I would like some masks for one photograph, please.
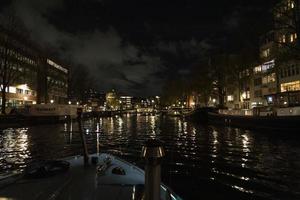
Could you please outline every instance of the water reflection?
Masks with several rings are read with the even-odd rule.
[[[20,129],[9,129],[2,131],[1,142],[0,150],[1,154],[1,164],[0,166],[2,170],[6,171],[7,169],[14,168],[23,169],[26,165],[26,160],[30,158],[31,157],[31,153],[29,149],[29,142],[30,144],[28,133],[27,134],[28,130],[27,128],[24,128]]]
[[[180,118],[175,117],[123,115],[118,117],[111,117],[89,120],[83,123],[90,152],[108,152],[143,166],[140,156],[141,146],[146,139],[153,137],[161,139],[164,143],[166,151],[166,156],[162,168],[164,182],[173,188],[186,199],[200,199],[206,191],[211,195],[218,195],[209,193],[217,188],[231,188],[235,191],[269,198],[286,197],[290,199],[299,199],[300,183],[300,148],[296,140],[277,138],[233,128],[215,127],[205,127],[193,124]],[[67,124],[4,130],[0,136],[0,167],[2,171],[21,169],[34,160],[56,158],[81,153],[81,145],[76,122]],[[220,193],[224,194],[225,189]]]

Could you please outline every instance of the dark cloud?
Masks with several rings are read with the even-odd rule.
[[[112,26],[107,30],[94,29],[93,31],[80,31],[72,33],[58,29],[55,25],[50,23],[46,16],[48,12],[52,12],[63,8],[62,1],[58,0],[44,2],[39,0],[16,0],[9,8],[14,9],[31,33],[33,40],[45,47],[50,47],[58,51],[60,55],[65,59],[70,60],[74,63],[88,68],[98,85],[100,90],[107,90],[113,87],[122,91],[136,95],[152,95],[160,93],[160,87],[151,87],[149,79],[157,86],[162,84],[160,78],[152,78],[152,75],[158,71],[163,70],[159,58],[142,53],[134,46],[129,43],[124,45],[122,38]]]
[[[154,95],[160,92],[165,80],[179,76],[188,76],[191,68],[199,59],[215,49],[224,46],[225,49],[231,49],[234,43],[235,38],[232,34],[236,32],[244,22],[245,13],[262,13],[270,0],[262,2],[255,0],[248,2],[240,0],[199,1],[187,1],[173,0],[172,2],[155,0],[150,1],[130,0],[126,1],[108,0],[53,0],[49,1],[39,0],[12,0],[10,6],[23,21],[26,26],[31,32],[32,40],[48,48],[54,49],[66,60],[85,67],[89,70],[97,84],[99,90],[107,90],[113,87],[125,93],[137,95]],[[238,44],[243,45],[239,40]]]

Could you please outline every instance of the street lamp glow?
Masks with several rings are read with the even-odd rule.
[[[50,100],[50,103],[53,104],[54,102],[54,100]]]
[[[78,105],[79,105],[79,102],[75,103]]]
[[[69,101],[68,104],[71,105],[71,101]]]

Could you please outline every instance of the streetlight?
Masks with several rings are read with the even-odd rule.
[[[50,100],[50,103],[53,104],[54,102],[54,100]]]
[[[71,105],[71,101],[69,101],[68,104]]]

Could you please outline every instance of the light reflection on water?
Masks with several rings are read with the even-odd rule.
[[[167,153],[162,167],[163,181],[186,199],[197,199],[205,194],[209,194],[211,198],[244,194],[249,198],[254,195],[272,199],[299,199],[300,183],[300,148],[296,139],[276,137],[233,128],[207,127],[196,125],[179,118],[171,118],[159,116],[145,116],[125,115],[121,117],[113,117],[87,120],[83,124],[90,152],[107,152],[117,155],[142,167],[143,163],[140,158],[140,153],[143,142],[149,138],[158,138],[163,141]],[[41,126],[18,129],[5,129],[0,136],[0,172],[23,169],[28,163],[36,160],[57,158],[81,153],[81,145],[76,122],[69,124]],[[215,190],[224,196],[218,196]]]

